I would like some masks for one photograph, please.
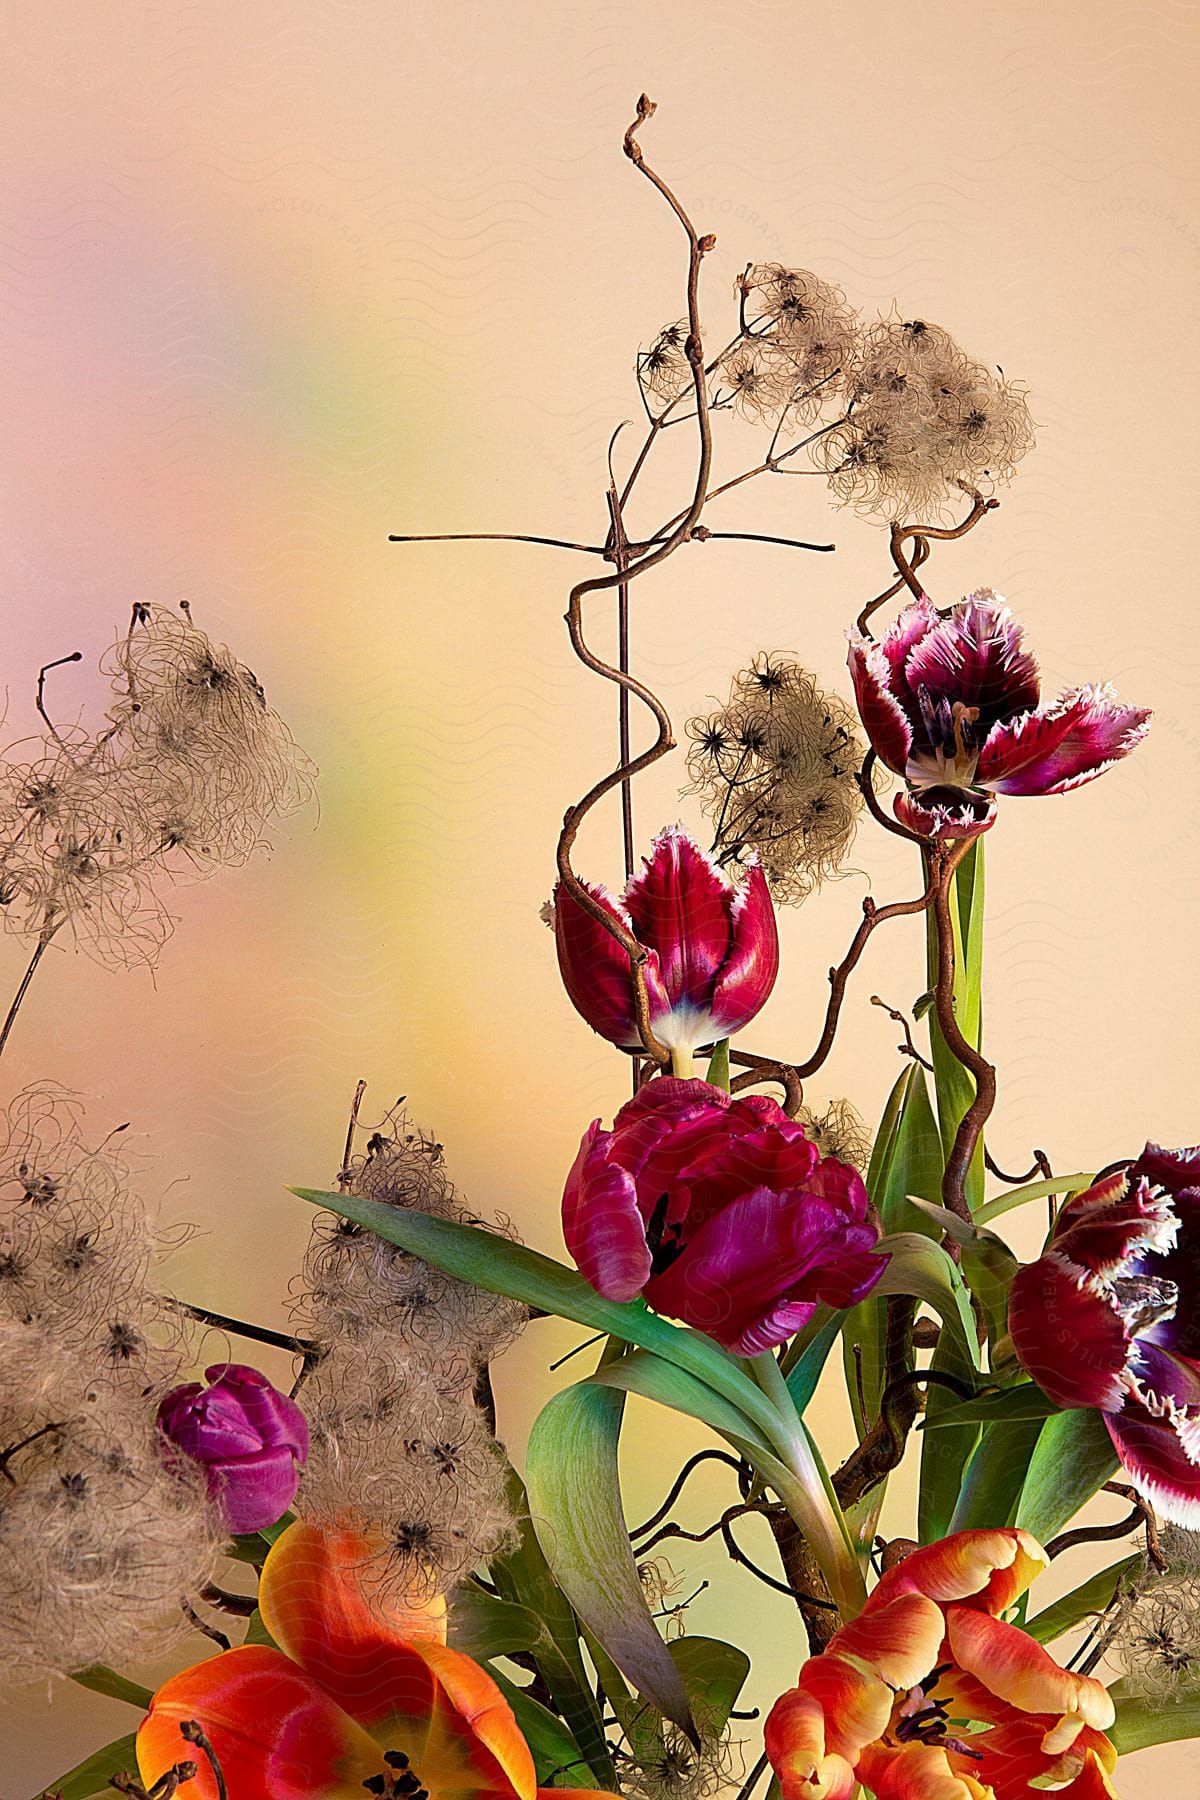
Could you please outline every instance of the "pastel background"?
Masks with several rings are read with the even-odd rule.
[[[333,1178],[355,1080],[368,1078],[368,1118],[404,1092],[476,1206],[509,1213],[531,1244],[558,1249],[557,1196],[581,1129],[622,1101],[628,1071],[568,1010],[538,910],[550,887],[556,821],[611,756],[612,699],[571,660],[560,616],[581,558],[517,545],[389,546],[388,531],[524,530],[591,539],[603,529],[604,448],[615,424],[639,410],[630,370],[637,345],[682,311],[678,229],[619,153],[640,89],[661,105],[644,144],[719,244],[706,269],[705,321],[721,333],[745,261],[781,258],[834,277],[861,305],[930,316],[1029,384],[1041,439],[997,515],[930,566],[939,600],[990,583],[1028,620],[1050,684],[1108,676],[1158,719],[1137,759],[1069,799],[1009,804],[989,846],[987,1042],[1003,1073],[993,1146],[1014,1167],[1042,1144],[1059,1168],[1093,1168],[1155,1136],[1172,1145],[1200,1137],[1195,1075],[1200,727],[1194,558],[1200,226],[1194,107],[1200,15],[1184,3],[819,0],[513,0],[505,7],[451,0],[251,0],[155,5],[8,0],[0,17],[0,299],[6,422],[0,513],[0,645],[11,738],[32,730],[36,667],[75,648],[94,659],[140,598],[190,597],[197,620],[249,662],[322,770],[319,808],[289,823],[272,858],[177,894],[178,928],[154,981],[54,951],[4,1061],[5,1091],[50,1076],[86,1094],[96,1136],[126,1120],[164,1214],[204,1227],[177,1265],[177,1291],[230,1312],[282,1323],[310,1219],[283,1184]],[[886,566],[882,533],[829,506],[820,483],[765,480],[715,503],[711,524],[837,541],[835,557],[728,542],[689,547],[635,593],[634,659],[682,724],[758,647],[786,647],[845,690],[843,630]],[[863,898],[917,891],[904,845],[864,830],[847,876],[784,920],[785,971],[753,1042],[774,1054],[803,1055]],[[842,1038],[810,1098],[849,1094],[873,1118],[897,1067],[894,1028],[867,996],[908,1004],[922,986],[919,927],[880,932],[855,983]],[[67,1687],[0,1706],[0,1795],[20,1800],[133,1721],[126,1708]],[[697,1599],[688,1623],[757,1645],[756,1703],[792,1679],[803,1649],[793,1611],[703,1545],[673,1558]],[[577,1333],[539,1323],[498,1367],[501,1430],[515,1452]],[[657,1504],[665,1424],[634,1405],[627,1448],[631,1515]],[[641,833],[691,811],[677,758],[637,785]],[[1145,1800],[1195,1763],[1183,1745],[1123,1764],[1124,1800]],[[680,504],[691,447],[679,444],[644,490],[648,523]],[[66,718],[103,704],[86,664],[53,676],[54,705]],[[612,814],[584,832],[578,862],[597,878],[618,874]],[[727,420],[721,466],[747,464],[759,440]],[[836,1451],[847,1428],[832,1389],[817,1421]],[[699,1483],[680,1516],[706,1524],[719,1486]],[[16,986],[21,948],[0,939],[7,984]]]

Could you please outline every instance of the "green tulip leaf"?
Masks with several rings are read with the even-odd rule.
[[[730,1090],[731,1076],[728,1038],[723,1038],[715,1044],[704,1078],[708,1083],[721,1089],[728,1094]]]
[[[109,1785],[110,1777],[120,1772],[137,1773],[135,1737],[129,1734],[100,1749],[70,1771],[49,1784],[43,1792],[45,1796],[59,1796],[63,1800],[93,1800],[94,1796],[110,1793]]]
[[[543,1627],[535,1613],[526,1606],[498,1597],[469,1582],[455,1590],[451,1601],[447,1624],[447,1640],[451,1647],[463,1652],[479,1662],[498,1656],[534,1649],[542,1639]]]
[[[1116,1721],[1107,1734],[1121,1756],[1158,1744],[1200,1736],[1200,1685],[1194,1685],[1176,1692],[1167,1703],[1153,1704],[1144,1697],[1123,1694],[1119,1684],[1111,1690],[1116,1704]]]
[[[969,1424],[992,1425],[1045,1419],[1061,1409],[1032,1382],[1023,1381],[998,1392],[984,1394],[961,1402],[953,1401],[935,1416],[922,1420],[920,1429],[933,1430],[948,1426]]]
[[[1055,1535],[1090,1500],[1117,1471],[1119,1464],[1101,1413],[1091,1409],[1072,1409],[1054,1414],[1043,1423],[1025,1478],[1015,1523],[1043,1542]]]
[[[71,1678],[79,1685],[97,1693],[124,1701],[144,1712],[148,1710],[153,1696],[151,1690],[133,1681],[103,1664],[95,1664],[73,1673]]]
[[[1089,1617],[1100,1615],[1109,1607],[1130,1573],[1142,1564],[1142,1558],[1134,1554],[1102,1570],[1026,1622],[1024,1628],[1038,1643],[1047,1644],[1080,1624]]]
[[[615,1389],[586,1382],[557,1393],[541,1411],[530,1433],[526,1459],[526,1479],[533,1525],[553,1575],[581,1619],[638,1692],[696,1741],[696,1730],[682,1679],[648,1610],[621,1503],[617,1453],[625,1397]]]
[[[925,1216],[910,1201],[913,1194],[940,1197],[943,1168],[941,1138],[922,1069],[913,1063],[901,1074],[888,1100],[866,1182],[886,1234],[935,1235]],[[848,1390],[860,1439],[877,1416],[884,1383],[884,1343],[887,1289],[879,1285],[870,1297],[846,1313],[843,1328],[844,1358]]]
[[[598,1779],[565,1723],[513,1681],[504,1671],[488,1664],[488,1671],[509,1704],[533,1756],[539,1788],[596,1788]],[[598,1783],[614,1792],[618,1791],[615,1773]]]
[[[1094,1183],[1094,1175],[1086,1173],[1076,1173],[1036,1181],[1011,1190],[990,1200],[978,1209],[974,1216],[978,1224],[986,1224],[1021,1205],[1060,1194],[1068,1195],[1082,1191]]]
[[[619,1303],[602,1298],[583,1276],[548,1257],[483,1228],[440,1219],[414,1209],[397,1208],[351,1195],[294,1188],[300,1198],[360,1223],[388,1241],[461,1280],[652,1351],[693,1374],[722,1393],[770,1434],[777,1415],[739,1363],[705,1335],[673,1324],[650,1311],[641,1300]]]
[[[550,1570],[532,1523],[527,1492],[515,1470],[507,1469],[507,1495],[510,1509],[519,1526],[516,1546],[491,1560],[488,1570],[501,1597],[530,1611],[541,1624],[542,1634],[531,1654],[553,1703],[600,1785],[616,1787],[616,1774],[604,1733],[601,1715],[584,1666],[580,1645],[580,1628],[574,1610]]]

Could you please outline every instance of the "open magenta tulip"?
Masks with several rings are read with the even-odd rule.
[[[1037,663],[1025,646],[1023,629],[1000,598],[985,588],[961,601],[944,618],[925,595],[905,608],[879,643],[852,637],[848,659],[860,714],[877,757],[910,784],[893,802],[900,821],[924,837],[958,838],[980,834],[995,822],[995,795],[1045,795],[1061,793],[1095,778],[1137,745],[1149,729],[1150,712],[1119,704],[1110,685],[1087,685],[1064,691],[1052,705],[1041,706]]]
[[[736,1099],[705,1082],[664,1077],[652,1080],[618,1112],[612,1131],[590,1126],[565,1185],[563,1217],[566,1244],[582,1273],[604,1297],[625,1302],[640,1294],[657,1310],[701,1329],[738,1354],[753,1355],[783,1342],[807,1322],[819,1301],[841,1309],[862,1300],[882,1274],[887,1258],[872,1254],[879,1233],[868,1221],[867,1193],[857,1171],[833,1158],[822,1159],[801,1125],[788,1119],[776,1102],[759,1094]]]
[[[1018,1359],[1047,1395],[1064,1407],[1099,1407],[1129,1479],[1167,1520],[1194,1530],[1200,1528],[1200,1148],[1171,1151],[1149,1144],[1137,1160],[1064,1203],[1045,1253],[1016,1274],[1010,1291],[1009,1328]]]
[[[296,1494],[299,1479],[298,1468],[307,1458],[309,1442],[308,1426],[298,1406],[254,1367],[221,1363],[205,1370],[207,1387],[196,1381],[173,1389],[160,1402],[158,1428],[172,1447],[207,1468],[210,1491],[232,1533],[264,1530],[284,1516]]]
[[[588,890],[609,913],[629,927],[649,953],[644,966],[651,1027],[667,1049],[684,1054],[737,1032],[757,1015],[772,990],[778,969],[778,939],[773,906],[762,869],[754,864],[736,887],[688,835],[676,826],[659,835],[641,872],[632,879],[618,900],[597,886]],[[555,894],[554,921],[560,970],[570,1001],[595,1030],[614,1043],[631,1049],[639,1044],[629,957],[622,945],[560,887]]]

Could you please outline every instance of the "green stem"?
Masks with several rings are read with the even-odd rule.
[[[965,1040],[977,1051],[982,1039],[982,966],[984,911],[984,845],[978,838],[955,870],[951,880],[950,903],[954,953],[954,1015]],[[975,1097],[975,1081],[950,1048],[938,1024],[935,1008],[931,1008],[928,1019],[938,1121],[945,1157],[951,1156],[960,1123]],[[966,1179],[966,1194],[972,1213],[983,1203],[985,1174],[982,1133],[972,1156]],[[932,992],[938,981],[939,949],[935,907],[927,912],[927,981]]]
[[[866,1600],[866,1587],[851,1536],[820,1455],[797,1412],[780,1365],[772,1351],[747,1359],[746,1367],[771,1403],[778,1422],[770,1433],[780,1461],[760,1468],[807,1540],[844,1618],[856,1617]]]

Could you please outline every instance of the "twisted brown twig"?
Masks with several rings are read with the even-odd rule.
[[[1045,1545],[1046,1555],[1053,1559],[1069,1549],[1085,1544],[1112,1541],[1127,1535],[1141,1526],[1145,1526],[1147,1555],[1161,1574],[1168,1566],[1159,1546],[1155,1514],[1146,1499],[1128,1484],[1111,1481],[1105,1483],[1101,1491],[1116,1494],[1132,1502],[1132,1510],[1127,1517],[1112,1524],[1078,1528],[1059,1534]]]
[[[916,1047],[907,1015],[899,1009],[892,1006],[878,995],[871,995],[870,1004],[880,1008],[896,1023],[900,1025],[903,1033],[903,1043],[897,1047],[900,1054],[910,1057],[928,1071],[933,1072],[933,1064]]]
[[[881,1396],[879,1415],[855,1451],[830,1479],[843,1510],[857,1503],[900,1463],[920,1406],[919,1386],[923,1384],[944,1386],[964,1400],[973,1392],[967,1384],[946,1372],[902,1367],[891,1374]],[[888,1297],[885,1336],[885,1365],[889,1370],[911,1358],[913,1317],[916,1303],[903,1296]]]
[[[688,215],[662,178],[646,162],[634,132],[654,113],[654,106],[644,94],[638,101],[636,117],[624,135],[624,152],[667,202],[684,229],[688,244],[687,304],[688,332],[685,350],[692,376],[699,440],[698,470],[691,504],[664,541],[644,555],[607,574],[577,583],[570,592],[566,621],[573,650],[585,667],[646,704],[658,727],[654,743],[636,757],[622,755],[616,768],[597,781],[565,814],[555,854],[560,882],[572,899],[618,941],[629,955],[637,1025],[645,1052],[660,1068],[669,1065],[670,1053],[656,1037],[651,1026],[644,971],[647,952],[630,929],[592,896],[572,867],[570,857],[581,823],[593,806],[615,786],[626,784],[675,746],[670,718],[658,697],[633,675],[604,661],[588,646],[583,629],[583,600],[591,593],[624,587],[669,557],[690,536],[704,505],[712,458],[712,443],[699,314],[699,277],[703,257],[714,247],[715,239],[698,235]]]
[[[931,541],[952,541],[965,535],[989,512],[999,506],[999,500],[994,497],[986,498],[970,489],[963,489],[973,497],[970,511],[957,526],[949,527],[903,525],[899,521],[892,523],[890,535],[890,553],[897,572],[897,580],[864,607],[856,622],[860,635],[869,636],[869,622],[874,613],[906,587],[918,599],[924,594],[923,584],[917,579],[916,570],[929,558]],[[915,545],[911,557],[905,556],[903,546],[910,541]]]
[[[180,1734],[184,1741],[194,1745],[202,1752],[209,1764],[217,1790],[219,1800],[228,1800],[228,1791],[222,1767],[212,1746],[198,1720],[182,1720],[179,1725]]]
[[[786,1116],[795,1119],[803,1102],[803,1084],[794,1066],[766,1058],[744,1050],[735,1050],[731,1048],[729,1052],[730,1062],[742,1066],[745,1072],[733,1078],[730,1084],[730,1092],[736,1094],[770,1081],[779,1084],[784,1092],[783,1110]]]

